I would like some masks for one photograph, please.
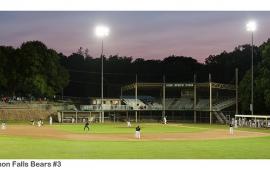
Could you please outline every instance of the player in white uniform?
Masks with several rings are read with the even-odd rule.
[[[131,127],[131,124],[130,117],[128,117],[127,122],[127,127]]]
[[[163,118],[163,123],[166,124],[167,124],[167,120],[165,115]]]
[[[238,128],[238,120],[236,118],[234,124],[235,122],[235,126],[233,127]]]
[[[49,124],[52,125],[52,116],[50,116],[49,119]]]
[[[131,127],[131,123],[129,119],[127,122],[127,126],[130,127]]]
[[[229,127],[229,134],[233,135],[234,131],[233,133],[233,124],[231,122],[229,125],[230,129]]]
[[[32,125],[34,126],[35,124],[35,120],[31,120]]]
[[[4,122],[2,122],[1,127],[2,130],[5,130],[6,128],[6,123]]]
[[[41,128],[42,123],[41,120],[42,119],[38,120],[37,124],[39,128],[40,126]]]

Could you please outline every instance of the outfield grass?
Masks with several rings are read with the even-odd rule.
[[[208,126],[197,126],[178,124],[171,124],[166,125],[154,123],[142,123],[140,125],[142,133],[170,133],[179,132],[183,133],[188,132],[200,132],[213,129]],[[90,127],[90,133],[99,133],[103,134],[116,133],[127,133],[129,134],[134,133],[136,124],[135,126],[134,124],[133,127],[128,128],[126,124],[124,123],[108,123],[104,124],[92,124],[88,127]],[[83,131],[84,125],[85,124],[67,124],[65,125],[54,125],[55,128],[68,132],[77,133],[86,133]]]
[[[94,142],[96,141],[77,141],[41,139],[35,139],[23,137],[14,137],[0,136],[0,145],[5,147],[0,150],[0,159],[77,159],[152,159],[210,159],[241,159],[245,158],[254,159],[260,158],[261,159],[270,159],[270,145],[269,143],[270,137],[265,137],[242,139],[211,140],[205,141],[164,141],[160,142],[156,141],[115,142],[105,141]]]
[[[270,133],[268,137],[265,137],[211,140],[167,141],[86,141],[50,139],[45,139],[25,137],[8,136],[0,135],[0,145],[2,148],[0,151],[0,159],[258,159],[270,159]],[[170,124],[165,126],[160,124],[150,124],[145,123],[141,124],[142,129],[142,133],[151,133],[198,132],[219,129],[228,129],[228,126],[219,125],[197,124]],[[90,126],[90,133],[134,133],[134,127],[128,129],[124,123],[113,124],[109,123],[104,124],[94,124]],[[83,128],[84,124],[79,124],[75,125],[71,124],[67,124],[63,125],[53,125],[52,128],[74,133],[84,133]],[[270,129],[261,129],[239,128],[238,130],[265,132],[269,133]]]

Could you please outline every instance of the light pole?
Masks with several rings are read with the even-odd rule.
[[[103,102],[103,60],[104,56],[103,55],[103,39],[108,36],[110,31],[108,27],[104,26],[97,26],[95,29],[95,33],[97,37],[101,38],[102,42],[101,40],[101,122],[104,123],[104,119]]]
[[[253,21],[249,21],[251,22],[248,22],[246,26],[247,30],[247,31],[251,32],[251,100],[250,109],[252,116],[254,113],[254,105],[253,95],[254,87],[253,89],[254,82],[253,84],[254,80],[253,65],[253,33],[256,29],[256,23]]]

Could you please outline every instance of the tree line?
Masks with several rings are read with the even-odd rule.
[[[36,41],[30,41],[24,43],[17,49],[7,46],[0,46],[0,85],[1,95],[16,96],[24,96],[45,97],[43,96],[51,97],[60,91],[60,90],[68,85],[69,76],[68,72],[60,63],[59,59],[60,59],[59,55],[56,51],[52,49],[48,49],[42,42]]]
[[[29,41],[24,43],[17,49],[6,46],[0,46],[0,90],[2,95],[23,95],[44,96],[51,97],[55,95],[59,95],[63,92],[65,96],[88,97],[100,97],[101,73],[101,58],[90,56],[88,49],[79,48],[79,50],[68,56],[49,48],[43,43],[39,41]],[[189,56],[179,56],[173,55],[160,59],[152,59],[148,60],[141,58],[136,58],[125,56],[112,55],[104,56],[104,96],[109,97],[119,97],[120,93],[120,87],[129,83],[134,83],[136,74],[139,82],[162,82],[164,74],[166,78],[166,82],[193,82],[195,73],[198,82],[207,82],[209,72],[212,76],[212,81],[217,82],[234,84],[235,80],[235,68],[239,69],[240,92],[241,106],[243,111],[248,112],[250,100],[250,78],[251,56],[251,46],[246,44],[237,47],[231,52],[223,52],[217,55],[211,55],[205,59],[205,63],[201,63]],[[254,61],[255,69],[254,73],[255,91],[254,101],[256,101],[254,109],[258,112],[265,112],[270,109],[270,90],[268,86],[270,74],[270,40],[259,46],[254,46]]]

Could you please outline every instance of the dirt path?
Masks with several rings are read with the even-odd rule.
[[[134,134],[92,134],[88,132],[84,134],[79,134],[62,131],[48,126],[40,127],[36,127],[29,125],[10,125],[6,130],[0,130],[0,135],[15,136],[24,136],[38,138],[62,139],[66,140],[101,141],[138,141],[134,138]],[[235,131],[234,135],[229,135],[228,130],[208,130],[210,131],[198,132],[184,133],[150,134],[142,134],[141,137],[143,141],[162,141],[185,140],[201,140],[222,139],[243,138],[254,137],[265,136],[269,136],[270,134],[266,133],[253,132],[241,131]]]

